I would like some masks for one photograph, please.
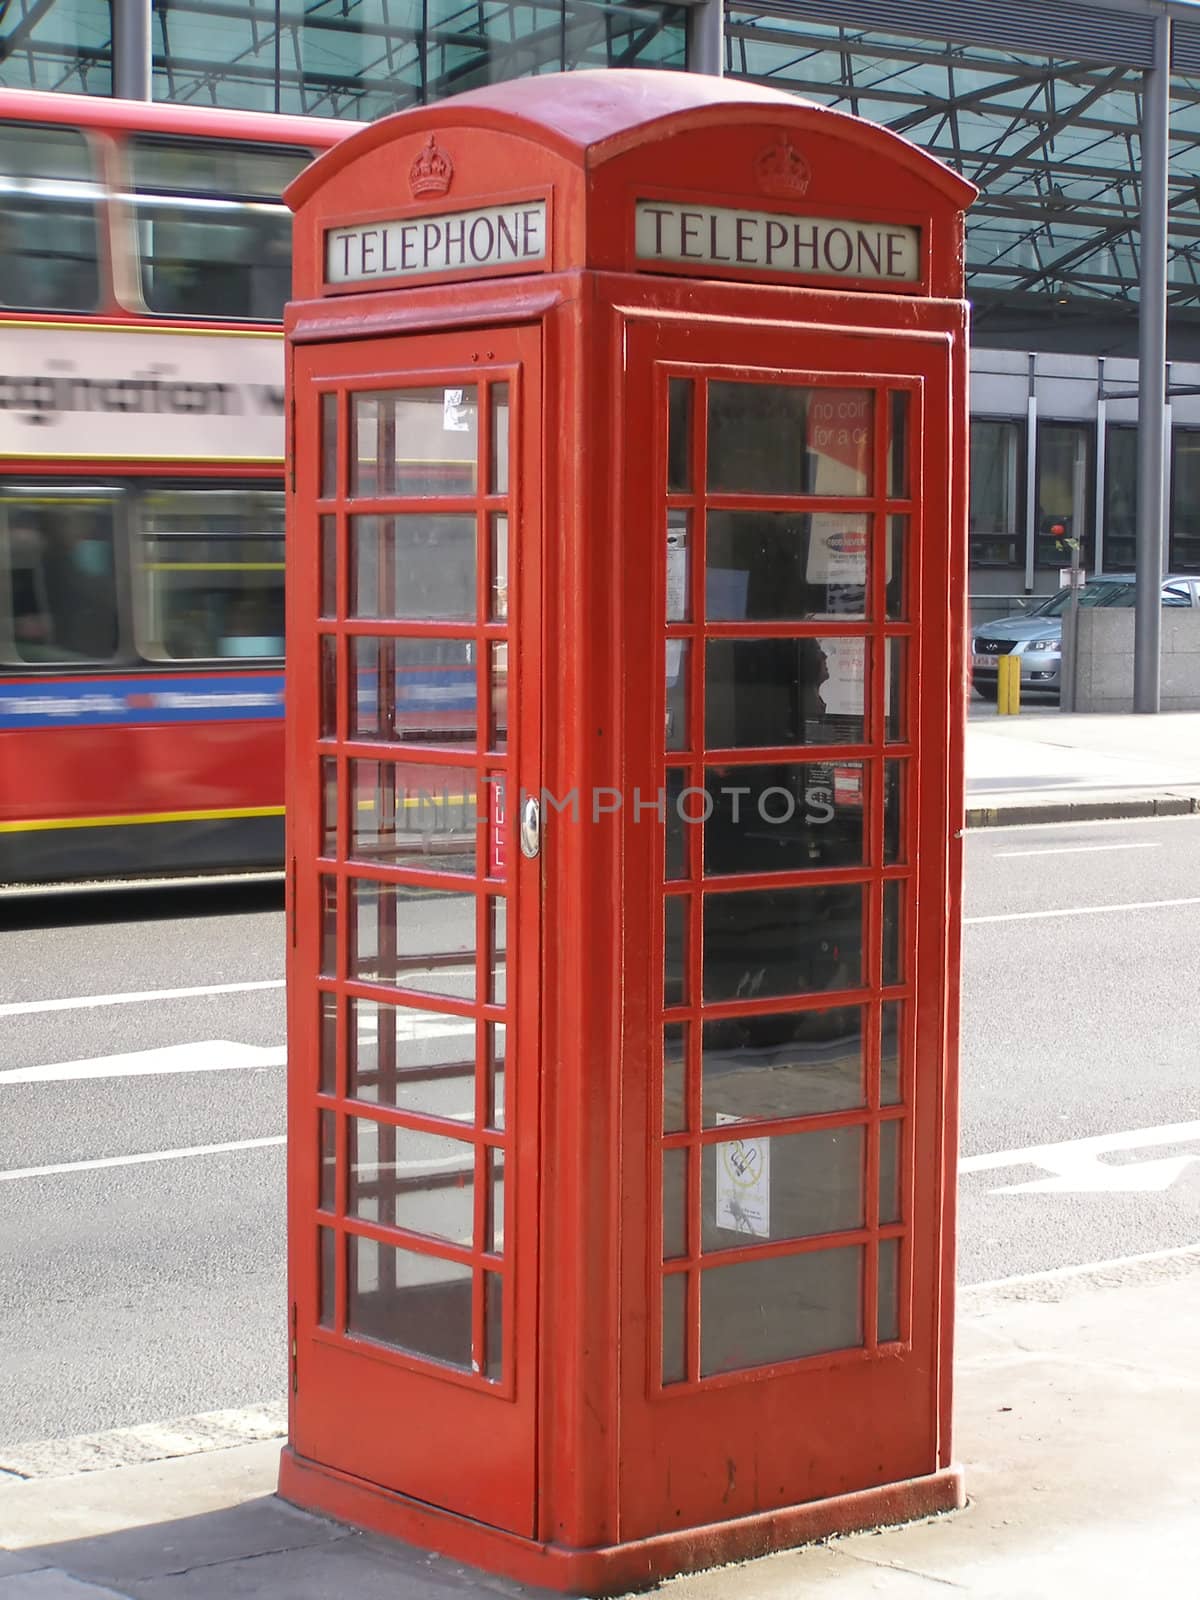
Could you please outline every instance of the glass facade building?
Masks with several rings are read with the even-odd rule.
[[[786,90],[890,126],[965,173],[982,191],[968,222],[968,288],[974,314],[972,569],[1000,592],[1045,587],[1060,560],[1047,529],[1064,521],[1083,536],[1091,565],[1131,560],[1135,517],[1136,407],[1123,397],[1136,388],[1143,102],[1146,69],[1153,64],[1154,7],[1141,0],[797,0],[757,0],[724,6],[724,62],[729,75]],[[151,53],[154,99],[366,120],[495,80],[548,71],[630,66],[685,70],[697,60],[690,5],[618,0],[306,0],[0,0],[0,84],[99,95],[122,92],[122,31],[141,28]],[[1200,481],[1200,399],[1181,390],[1200,387],[1200,6],[1176,4],[1174,13],[1168,186],[1168,345],[1177,390],[1169,486],[1173,564],[1200,571],[1200,518],[1191,489]]]

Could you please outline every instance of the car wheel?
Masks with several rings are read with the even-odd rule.
[[[985,700],[994,703],[998,701],[998,685],[975,683],[973,686],[978,694]]]

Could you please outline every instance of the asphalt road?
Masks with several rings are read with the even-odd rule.
[[[281,1395],[285,1383],[283,1153],[281,1142],[173,1159],[163,1153],[247,1141],[280,1141],[284,1129],[282,889],[273,886],[103,894],[0,903],[0,1190],[0,1329],[0,1444],[45,1439],[260,1402]],[[1200,1073],[1196,1072],[1200,1024],[1200,822],[1185,820],[978,831],[968,838],[964,986],[960,1277],[964,1284],[1193,1243],[1200,1238],[1200,1159]],[[241,1059],[249,1064],[203,1071],[187,1055],[168,1058],[175,1070],[131,1076],[122,1060],[91,1079],[62,1064],[180,1048],[208,1041],[200,1060]],[[1076,1141],[1180,1124],[1191,1129],[1131,1138],[1096,1151]],[[50,1000],[150,993],[151,999],[51,1008]],[[156,1157],[133,1165],[76,1166],[133,1154]],[[161,996],[212,986],[222,993]]]

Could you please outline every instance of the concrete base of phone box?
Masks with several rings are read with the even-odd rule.
[[[668,1577],[762,1556],[834,1535],[897,1524],[964,1507],[966,1500],[961,1467],[953,1466],[933,1474],[717,1524],[673,1531],[631,1543],[580,1549],[529,1540],[453,1514],[300,1457],[288,1445],[281,1454],[279,1494],[285,1500],[305,1510],[387,1536],[520,1582],[580,1595],[601,1596],[648,1588]]]

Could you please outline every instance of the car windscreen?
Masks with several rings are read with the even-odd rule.
[[[1131,583],[1091,581],[1083,584],[1078,593],[1080,605],[1086,607],[1101,607],[1132,608],[1135,603],[1135,586]],[[1069,588],[1063,588],[1034,615],[1043,616],[1061,616],[1065,611],[1069,602],[1071,592]]]

